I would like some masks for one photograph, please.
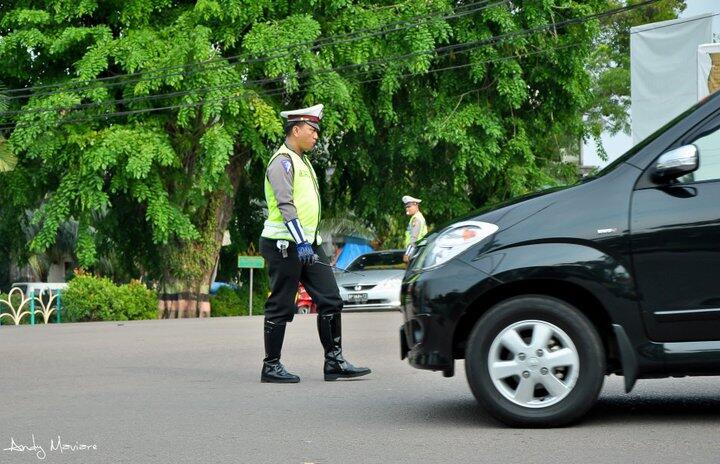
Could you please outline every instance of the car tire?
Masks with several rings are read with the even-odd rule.
[[[309,307],[307,306],[298,306],[297,309],[297,314],[308,314],[311,312]]]
[[[606,367],[604,347],[597,331],[589,320],[573,306],[559,299],[541,295],[527,295],[509,299],[496,304],[478,321],[471,333],[467,344],[465,364],[467,378],[474,396],[491,415],[510,426],[523,427],[556,427],[569,424],[583,416],[595,403],[603,384]]]

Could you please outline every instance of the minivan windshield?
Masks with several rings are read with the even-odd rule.
[[[698,108],[708,102],[711,98],[707,98],[692,106],[688,109],[667,123],[640,142],[631,148],[625,153],[594,175],[585,178],[580,182],[583,182],[600,177],[612,171],[619,165],[626,162],[626,161],[669,129],[678,123],[688,115],[693,112]]]
[[[359,256],[347,267],[347,271],[375,270],[388,269],[406,269],[403,260],[404,251],[398,251],[396,252],[372,253]]]

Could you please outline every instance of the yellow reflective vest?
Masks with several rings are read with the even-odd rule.
[[[285,155],[289,157],[293,165],[293,198],[295,207],[306,238],[312,243],[321,244],[321,239],[317,232],[321,211],[319,191],[316,174],[310,163],[305,156],[298,155],[283,144],[274,154],[269,161],[268,166],[278,155]],[[263,238],[294,241],[285,224],[271,185],[266,175],[264,185],[265,196],[268,210],[268,216],[261,234]]]
[[[420,231],[418,236],[416,242],[420,240],[425,236],[426,236],[428,231],[424,217],[420,211],[419,211],[413,215],[410,220],[405,234],[405,248],[409,245],[411,241],[411,234],[415,220],[420,221]]]

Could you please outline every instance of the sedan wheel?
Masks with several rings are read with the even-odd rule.
[[[495,305],[476,324],[468,340],[465,365],[469,384],[476,398],[493,416],[510,425],[544,427],[564,425],[578,419],[590,409],[596,400],[603,382],[605,373],[605,354],[603,344],[594,326],[580,311],[562,300],[540,295],[527,295],[506,300]]]

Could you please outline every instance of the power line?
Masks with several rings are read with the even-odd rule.
[[[634,34],[641,33],[663,28],[672,27],[678,25],[696,21],[701,20],[720,15],[720,13],[712,13],[714,14],[703,15],[699,17],[690,18],[685,20],[678,21],[674,21],[670,24],[659,25],[654,27],[650,27],[630,32],[630,34]]]
[[[216,100],[204,100],[200,102],[189,104],[181,104],[158,108],[150,108],[105,114],[92,117],[79,118],[61,121],[57,122],[64,123],[74,123],[101,120],[103,118],[122,116],[167,110],[168,109],[181,109],[197,107],[210,103],[238,100],[249,96],[244,94],[240,96],[226,97],[222,97]],[[435,69],[427,71],[425,74],[431,74],[470,67],[490,63],[504,61],[540,54],[552,51],[570,48],[580,46],[577,44],[571,44],[558,47],[551,47],[524,54],[516,55],[511,55],[487,60],[479,62],[475,62]],[[273,96],[284,92],[283,88],[262,92],[252,91],[252,95]],[[383,79],[382,77],[354,82],[357,84],[376,82]],[[414,73],[408,73],[401,75],[395,77],[402,78],[414,76]],[[0,129],[8,129],[16,126],[9,125],[7,126],[0,126]],[[310,86],[306,85],[303,90]]]
[[[126,116],[176,109],[196,108],[206,104],[219,103],[230,101],[234,101],[255,96],[273,96],[283,93],[284,89],[280,88],[263,92],[251,91],[251,95],[245,94],[234,96],[222,97],[215,100],[205,100],[195,103],[173,105],[110,113],[94,116],[57,121],[56,124],[75,124],[83,122],[101,121],[108,118]],[[541,54],[548,52],[573,48],[579,46],[579,44],[569,44],[564,46],[554,47],[550,47],[532,52],[516,55],[510,55],[478,62],[474,62],[429,70],[424,75],[461,69],[484,64],[499,62]],[[17,125],[10,125],[0,126],[0,130],[7,130],[12,129],[18,126],[25,127],[30,126],[20,121]],[[384,78],[374,78],[355,82],[355,84],[362,84],[380,81]],[[399,79],[416,76],[415,72],[394,76]],[[307,84],[303,89],[309,88]]]
[[[253,85],[259,85],[280,82],[284,80],[287,76],[281,76],[276,78],[268,78],[215,86],[203,87],[173,92],[116,99],[98,102],[81,103],[70,107],[39,108],[16,110],[0,112],[0,117],[18,115],[52,112],[63,110],[76,110],[143,101],[148,101],[192,95],[202,92],[229,90],[239,90],[247,88]],[[403,55],[395,55],[371,62],[362,63],[362,65],[379,65],[401,61],[407,56]],[[342,67],[335,67],[322,70],[299,73],[297,77],[303,77],[334,72],[342,69]],[[481,47],[476,45],[456,52],[450,51],[437,55],[433,58],[440,58],[454,53],[459,54],[469,52]],[[353,75],[362,75],[378,71],[380,69],[369,69]],[[284,90],[282,87],[270,90]]]
[[[463,53],[482,46],[497,42],[510,37],[520,37],[530,35],[550,29],[557,29],[603,17],[611,16],[645,6],[656,2],[659,0],[648,0],[641,3],[594,14],[539,26],[534,28],[515,31],[476,41],[444,46],[429,50],[423,50],[376,60],[303,73],[298,73],[296,77],[303,77],[378,64],[383,64],[426,54],[444,52],[443,55],[454,52]],[[151,100],[193,94],[204,89],[196,89],[192,90],[181,91],[163,95],[132,97],[124,101]],[[287,76],[256,80],[232,85],[227,87],[235,87],[283,81]],[[4,114],[15,114],[31,112],[48,112],[57,111],[57,109],[42,109],[8,112],[0,113],[0,117]],[[99,103],[89,103],[78,105],[78,107],[84,106],[89,107],[106,105],[115,102],[122,103],[122,99]]]
[[[450,45],[430,50],[422,50],[403,55],[397,55],[400,59],[436,52],[458,50],[469,46],[490,44],[506,38],[518,37],[528,35],[552,28],[561,28],[595,19],[599,19],[628,11],[658,2],[660,0],[646,0],[645,2],[618,8],[595,14],[544,25],[529,29],[525,29],[504,34],[472,42]],[[365,66],[386,61],[386,59],[379,59],[372,61],[352,64],[318,71],[302,73],[298,74],[298,77],[327,72],[331,72],[343,69],[348,69]],[[278,81],[283,80],[288,76],[282,76],[272,79]],[[268,82],[268,79],[262,79],[255,82],[264,83]],[[253,84],[253,81],[247,81],[246,84]],[[125,85],[128,83],[123,83],[119,85]],[[56,93],[64,93],[64,91]]]
[[[530,29],[520,30],[478,41],[436,48],[432,51],[441,51],[454,50],[457,48],[464,48],[467,52],[473,44],[477,46],[493,41],[497,41],[505,37],[512,36],[526,35],[548,29],[550,27],[562,27],[616,14],[657,2],[659,0],[647,0],[646,2],[590,15],[549,24]],[[204,105],[208,100],[194,104],[186,105],[171,105],[162,107],[111,113],[107,113],[101,117],[110,117],[121,116],[174,109]],[[273,95],[278,92],[282,93],[282,89],[274,89],[272,94],[268,93],[266,95]],[[360,65],[365,66],[373,62],[367,62],[350,66],[355,67]],[[416,52],[404,55],[406,57],[416,55],[422,52]],[[330,70],[335,70],[348,67],[348,65],[343,67],[335,68]]]
[[[242,60],[242,55],[235,55],[227,57],[220,57],[195,63],[162,67],[149,70],[92,79],[80,83],[83,87],[64,89],[57,92],[50,92],[31,95],[18,95],[7,97],[9,99],[15,99],[26,98],[30,96],[44,96],[67,92],[94,88],[86,84],[111,81],[127,77],[144,76],[160,73],[159,75],[150,78],[125,81],[115,84],[108,84],[107,87],[173,76],[194,74],[224,68],[231,64],[250,64],[264,62],[285,57],[291,55],[293,50],[304,45],[313,45],[307,51],[314,51],[326,47],[396,32],[411,28],[418,27],[419,23],[412,19],[385,24],[378,28],[367,28],[354,31],[350,33],[327,37],[315,42],[308,41],[268,50],[267,52],[285,50],[286,53]],[[445,16],[431,15],[418,16],[413,19],[423,19],[425,23],[435,20],[443,20],[454,19],[476,13],[483,10],[507,3],[511,0],[500,0],[490,4],[491,0],[485,0],[459,7],[468,11],[456,11]],[[67,83],[57,83],[21,88],[10,89],[4,92],[8,94],[30,92],[37,89],[58,88],[69,85]],[[183,68],[202,67],[214,63],[221,63],[220,67],[200,69],[188,72],[182,72],[167,74],[162,74],[163,71]],[[362,31],[373,31],[369,34],[359,35]],[[390,26],[395,25],[395,29],[385,30]],[[407,27],[396,27],[403,24]],[[345,40],[335,40],[339,38]]]
[[[82,119],[72,119],[58,122],[62,123],[76,123],[84,121],[95,121],[104,118],[123,116],[168,110],[173,109],[179,109],[202,106],[208,103],[216,103],[224,101],[232,101],[247,96],[244,94],[238,97],[225,97],[218,100],[204,100],[200,102],[189,104],[171,105],[163,107],[148,108],[139,110],[133,110],[120,112],[108,113],[94,117]],[[491,62],[496,60],[488,60],[488,61],[477,63],[472,63],[433,70],[427,71],[426,74],[454,69],[458,69],[470,66]],[[280,88],[264,92],[253,91],[253,95],[260,95],[271,96],[283,93],[284,89]],[[382,80],[382,78],[377,79],[373,79],[357,82],[360,84],[368,82],[372,82]],[[0,127],[3,131],[13,127],[13,125]],[[407,77],[415,74],[411,73],[397,77]],[[556,47],[560,49],[565,47]],[[463,51],[469,51],[469,49]]]

